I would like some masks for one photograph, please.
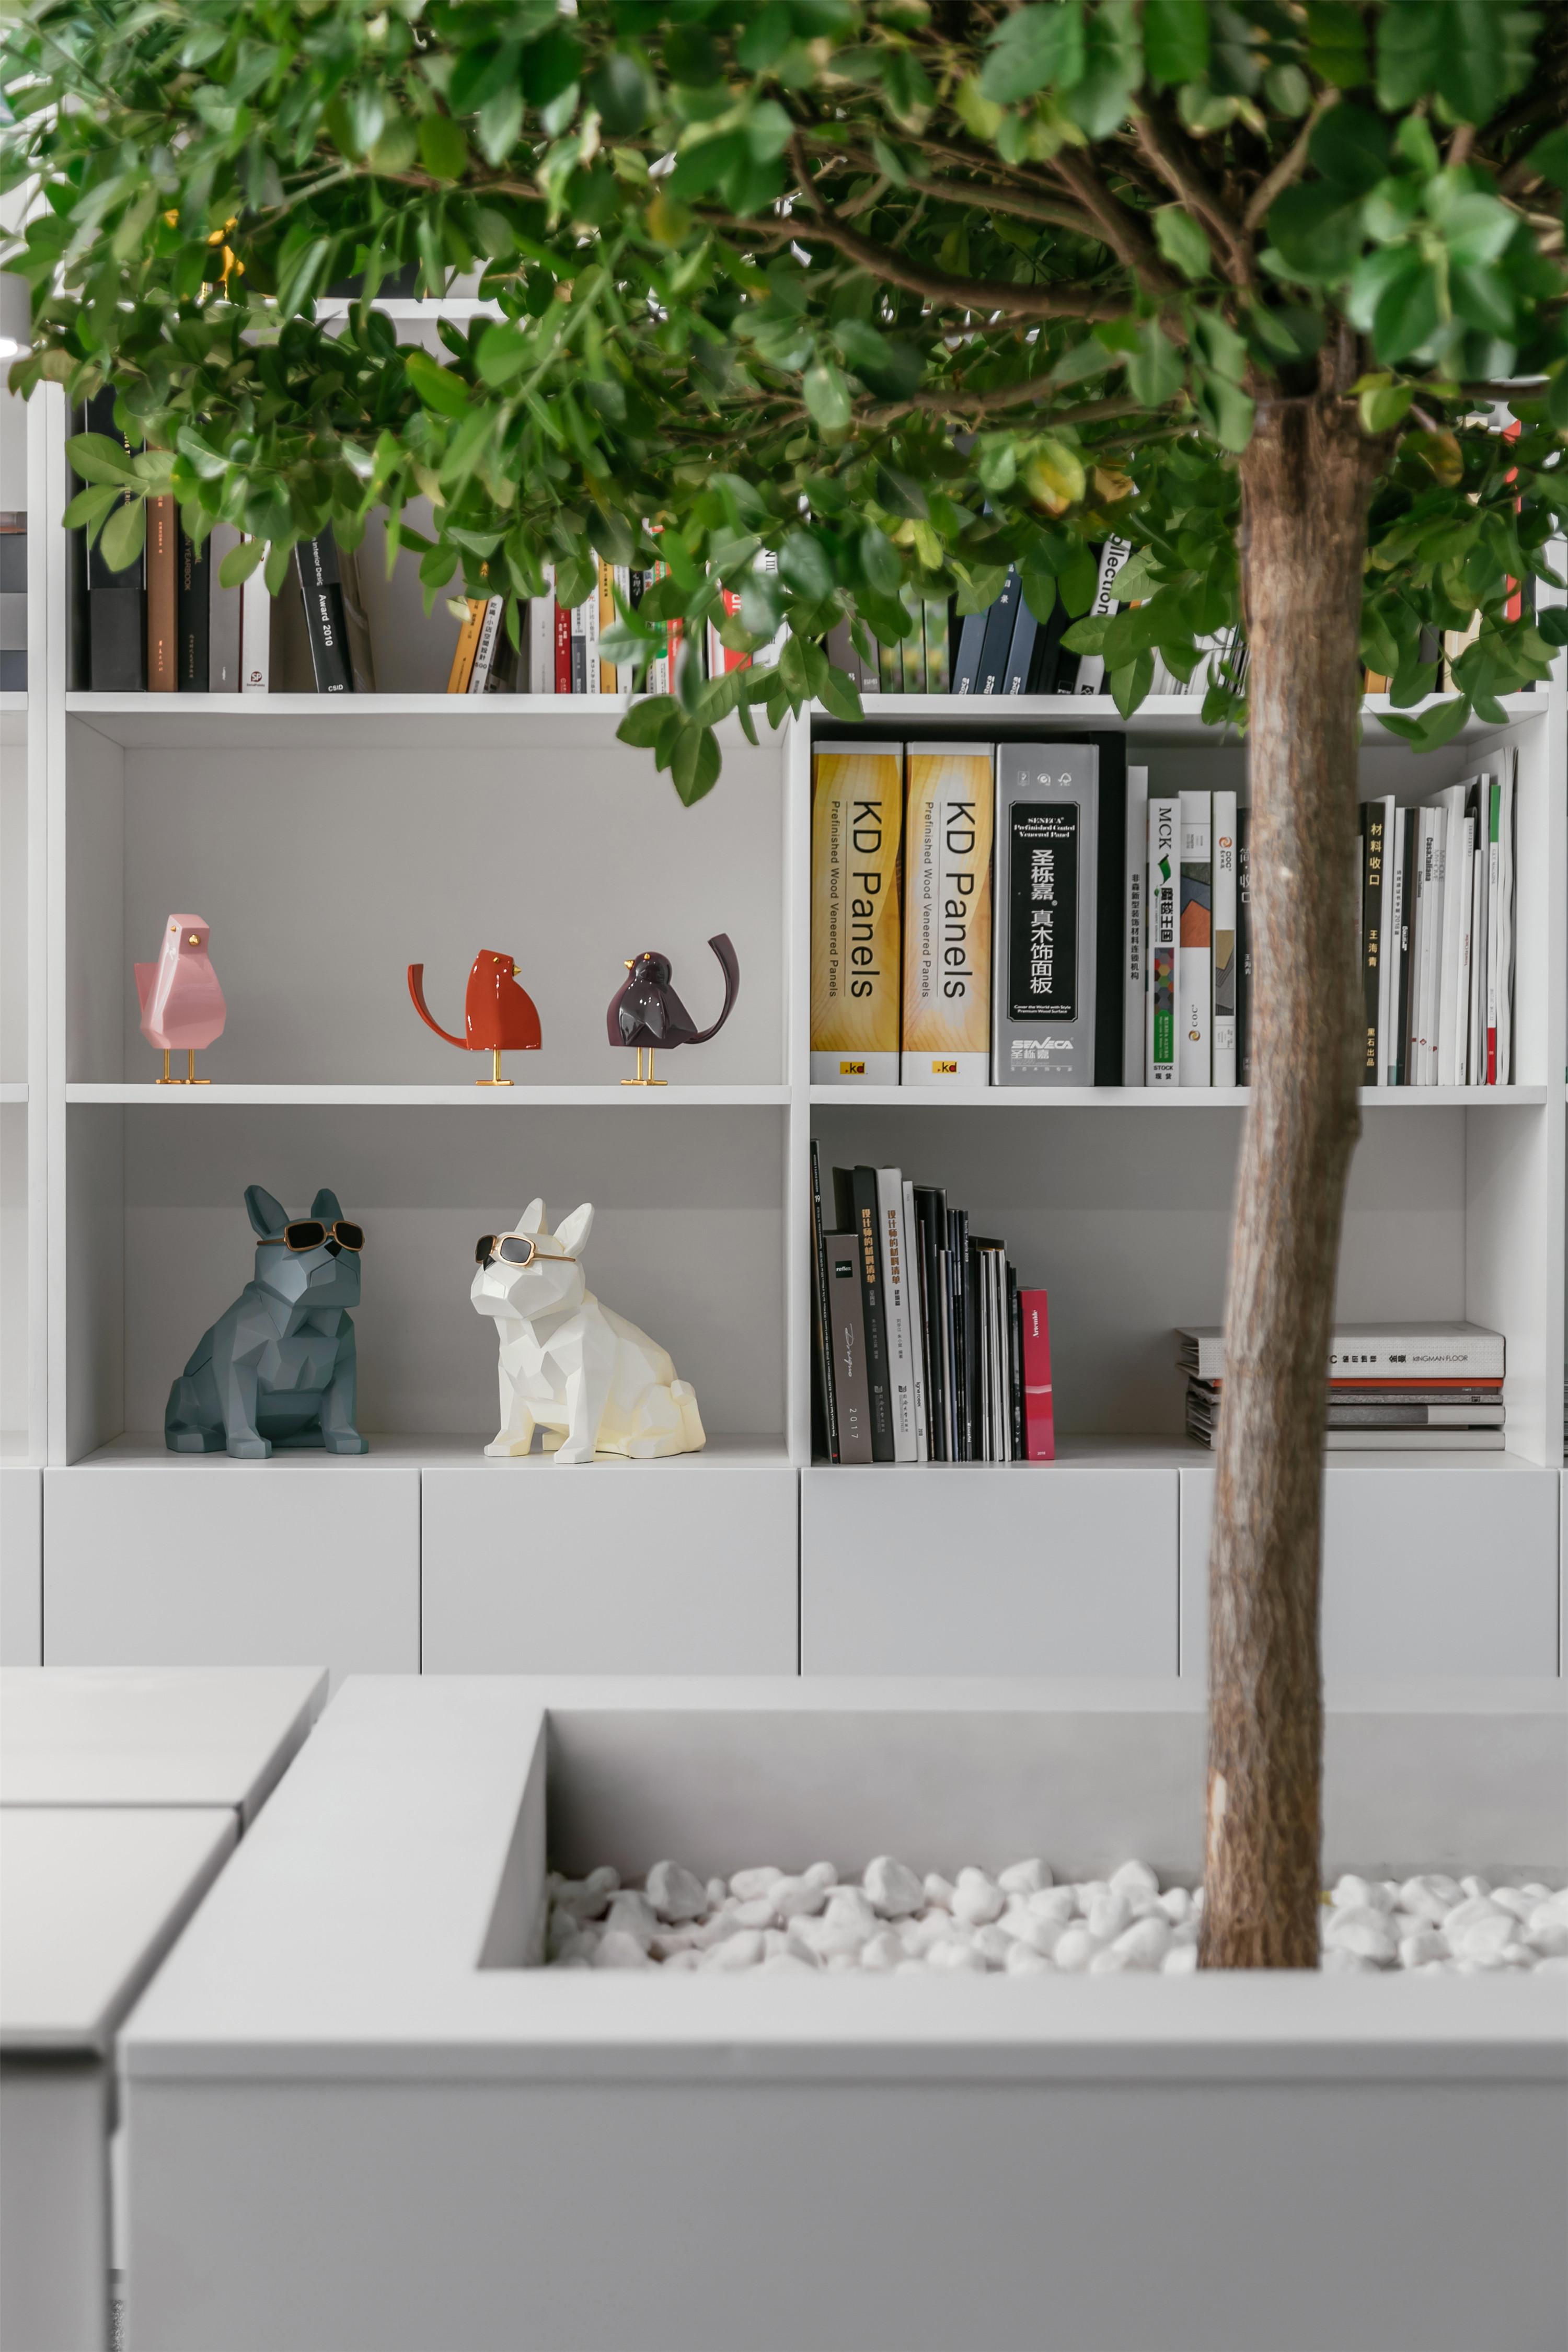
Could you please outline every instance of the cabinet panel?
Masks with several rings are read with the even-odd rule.
[[[6,1667],[37,1666],[42,1664],[42,1568],[41,1470],[34,1465],[10,1463],[0,1466],[0,1664]]]
[[[808,1469],[802,1474],[802,1668],[806,1674],[1171,1675],[1177,1669],[1177,1474],[1173,1470],[943,1466],[913,1470]]]
[[[797,1474],[786,1465],[719,1466],[704,1461],[561,1466],[539,1457],[425,1472],[423,1483],[423,1664],[427,1672],[794,1674],[797,1667]]]
[[[122,1468],[99,1464],[45,1472],[45,1663],[51,1665],[322,1665],[337,1679],[347,1673],[418,1670],[419,1472],[412,1467],[378,1469],[367,1462],[240,1465],[225,1460]]]
[[[1324,1674],[1392,1677],[1555,1675],[1558,1671],[1559,1475],[1543,1469],[1452,1466],[1428,1462],[1416,1468],[1329,1467],[1326,1475],[1322,1642]],[[1206,1672],[1207,1559],[1215,1482],[1212,1469],[1182,1470],[1181,1476],[1182,1672],[1201,1676]]]

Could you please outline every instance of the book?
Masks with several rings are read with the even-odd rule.
[[[1467,1083],[1486,1083],[1486,932],[1489,833],[1488,829],[1490,776],[1479,776],[1469,813],[1475,829],[1470,866],[1471,880],[1468,1006],[1467,1011]]]
[[[1177,1057],[1180,1086],[1207,1087],[1213,1083],[1211,1053],[1213,965],[1212,841],[1211,794],[1205,791],[1183,791],[1181,796],[1179,949],[1177,974]]]
[[[1002,588],[986,614],[973,690],[978,695],[994,695],[1003,692],[1016,614],[1022,603],[1021,582],[1017,568],[1010,566]]]
[[[329,529],[310,540],[299,542],[295,549],[295,568],[302,598],[315,689],[321,693],[342,693],[353,690],[336,544]]]
[[[900,688],[904,693],[923,693],[928,690],[924,643],[924,603],[914,585],[906,582],[900,591],[901,606],[911,625],[910,632],[900,642],[899,650],[901,670]]]
[[[220,521],[215,524],[207,541],[207,568],[209,575],[209,691],[233,694],[241,690],[241,622],[243,596],[242,587],[225,587],[221,582],[221,567],[229,553],[243,542],[238,529]]]
[[[103,555],[101,532],[85,556],[87,592],[89,682],[93,691],[142,691],[146,686],[146,622],[144,552],[122,571],[112,571]],[[129,455],[134,455],[129,436],[114,422],[115,393],[106,386],[87,404],[80,421],[82,429],[116,440]]]
[[[1028,691],[1039,625],[1023,594],[1020,589],[1011,641],[1005,663],[1002,691],[1008,696],[1018,696]]]
[[[888,1351],[888,1370],[895,1461],[913,1462],[919,1459],[915,1370],[915,1347],[911,1334],[908,1255],[904,1244],[902,1174],[898,1168],[879,1168],[876,1171],[879,1240]]]
[[[949,1318],[953,1409],[954,1460],[968,1462],[973,1459],[973,1399],[972,1375],[973,1354],[973,1310],[969,1261],[968,1212],[951,1208],[948,1213],[947,1256],[950,1297]]]
[[[1324,1377],[1429,1379],[1498,1379],[1506,1377],[1504,1337],[1500,1334],[1472,1323],[1416,1320],[1401,1325],[1353,1322],[1335,1323]],[[1204,1381],[1220,1380],[1224,1374],[1224,1346],[1222,1327],[1181,1327],[1176,1333],[1178,1367]]]
[[[198,547],[182,525],[178,526],[176,546],[176,656],[178,691],[205,693],[209,690],[211,600],[209,579],[211,538]]]
[[[858,1255],[864,1331],[865,1363],[873,1461],[890,1462],[896,1460],[885,1302],[880,1263],[877,1171],[863,1162],[848,1170],[836,1168],[833,1172],[837,1230],[855,1234]]]
[[[1237,796],[1233,790],[1215,790],[1212,798],[1213,855],[1212,858],[1213,1017],[1212,1085],[1232,1088],[1238,1083],[1237,1034]]]
[[[926,1378],[925,1315],[921,1244],[912,1182],[906,1179],[901,1182],[901,1242],[909,1305],[911,1370],[915,1407],[917,1460],[923,1463],[931,1458]]]
[[[1237,1083],[1250,1087],[1252,1076],[1253,950],[1250,854],[1250,806],[1239,805],[1237,814]]]
[[[1368,1062],[1362,1083],[1379,1087],[1389,1084],[1387,1063],[1398,956],[1396,934],[1399,924],[1397,875],[1397,805],[1391,794],[1365,804],[1369,858],[1374,812],[1376,820],[1378,868],[1377,946],[1377,969],[1374,998],[1369,1012]],[[1363,955],[1367,919],[1363,911]]]
[[[266,587],[264,565],[258,565],[243,582],[240,591],[240,683],[243,693],[267,693],[270,687],[270,650],[272,618],[272,600]]]
[[[1324,1431],[1324,1449],[1330,1452],[1384,1452],[1411,1451],[1505,1452],[1507,1433],[1500,1427],[1443,1428],[1387,1430],[1329,1427]]]
[[[927,692],[943,696],[951,690],[949,611],[945,599],[927,599],[923,608],[923,628]]]
[[[150,499],[146,505],[145,562],[146,566],[147,690],[153,692],[178,691],[177,613],[178,604],[177,506],[173,495]]]
[[[1497,935],[1494,962],[1496,978],[1496,1026],[1495,1075],[1488,1082],[1501,1086],[1513,1080],[1513,1016],[1516,945],[1515,911],[1516,846],[1514,831],[1517,797],[1518,753],[1514,750],[1500,778],[1496,817],[1498,856],[1496,888],[1492,898]]]
[[[989,1078],[992,913],[993,752],[988,745],[938,743],[910,747],[907,755],[901,1075],[903,1085],[938,1087],[985,1084]]]
[[[834,1361],[822,1198],[819,1148],[816,1138],[810,1143],[811,1203],[813,1261],[814,1349],[816,1377],[815,1401],[819,1425],[815,1433],[815,1450],[834,1464],[841,1459],[833,1373]]]
[[[27,559],[26,512],[22,509],[0,509],[0,691],[23,691],[26,690],[27,612]]]
[[[1431,798],[1440,820],[1441,867],[1440,950],[1437,957],[1434,1068],[1431,1081],[1442,1087],[1458,1083],[1458,1018],[1461,997],[1464,935],[1468,926],[1468,874],[1464,856],[1464,806],[1468,786],[1463,783],[1447,787]]]
[[[997,895],[992,1025],[992,1082],[998,1086],[1089,1086],[1095,1081],[1097,874],[1100,803],[1098,748],[1076,742],[1049,745],[1003,744],[996,752],[995,823]]]
[[[1472,788],[1466,813],[1459,824],[1458,870],[1454,891],[1454,913],[1458,934],[1458,973],[1454,1003],[1453,1084],[1467,1085],[1469,1073],[1468,1052],[1472,986],[1472,924],[1477,822],[1473,810],[1478,795]]]
[[[1180,796],[1162,795],[1149,800],[1147,830],[1150,940],[1147,1003],[1146,1082],[1149,1086],[1171,1086],[1180,1082],[1175,1026],[1178,935]]]
[[[598,634],[602,637],[616,622],[616,593],[618,585],[625,592],[627,575],[624,568],[614,566],[601,558],[598,568],[597,607]],[[600,690],[609,694],[620,690],[617,666],[601,659],[600,669]],[[625,685],[630,687],[629,672]]]
[[[1407,1084],[1424,1087],[1435,1082],[1436,977],[1440,946],[1441,812],[1425,804],[1412,811],[1414,824],[1414,898]]]
[[[1395,845],[1393,861],[1395,908],[1391,938],[1394,959],[1390,973],[1390,1013],[1392,1034],[1388,1052],[1389,1084],[1405,1085],[1408,1074],[1413,935],[1415,826],[1413,810],[1395,806]]]
[[[831,1376],[837,1408],[838,1453],[836,1458],[847,1464],[868,1463],[873,1459],[869,1397],[867,1382],[866,1354],[858,1237],[853,1231],[826,1234],[823,1244],[831,1348]]]
[[[916,1248],[921,1313],[921,1350],[926,1389],[928,1458],[934,1461],[952,1460],[950,1401],[944,1353],[946,1195],[938,1188],[911,1185],[914,1205]]]
[[[1049,1340],[1047,1293],[1044,1290],[1020,1288],[1017,1294],[1020,1316],[1023,1386],[1024,1459],[1032,1462],[1049,1462],[1055,1460],[1054,1404]]]
[[[1378,1082],[1379,1003],[1383,983],[1384,887],[1385,814],[1382,801],[1369,801],[1360,804],[1360,837],[1362,908],[1360,950],[1363,1036],[1360,1058],[1360,1084],[1373,1087]]]
[[[959,696],[977,692],[977,679],[987,620],[987,608],[963,615],[958,634],[956,649],[952,656],[951,690]]]
[[[465,691],[469,694],[481,694],[488,691],[500,638],[505,604],[504,596],[492,596],[483,602],[471,667]]]
[[[459,626],[446,689],[447,695],[463,695],[467,693],[486,608],[486,600],[468,598],[465,600],[465,616]]]
[[[1143,1084],[1149,926],[1145,898],[1148,878],[1148,767],[1130,766],[1127,771],[1123,908],[1125,952],[1122,978],[1122,1048],[1121,1083],[1128,1087]]]
[[[899,1083],[902,954],[900,875],[903,816],[902,746],[823,743],[813,757],[810,1075],[813,1084],[892,1085]]]
[[[529,599],[527,630],[527,691],[535,694],[553,694],[557,691],[555,666],[555,607],[553,592],[554,566],[543,565],[544,594]]]
[[[1023,1362],[1023,1327],[1021,1297],[1016,1268],[1009,1265],[1007,1271],[1007,1294],[1012,1459],[1021,1461],[1027,1459],[1025,1412],[1025,1397]]]
[[[570,695],[574,690],[573,630],[571,610],[554,599],[555,692],[559,695]]]
[[[1087,617],[1109,617],[1116,606],[1115,582],[1132,551],[1130,541],[1112,537],[1100,547],[1096,592]],[[1084,655],[1078,658],[1074,690],[1080,695],[1099,695],[1104,691],[1105,665],[1102,655]]]

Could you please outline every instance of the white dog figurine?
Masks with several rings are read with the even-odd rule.
[[[510,1234],[481,1236],[470,1297],[477,1311],[498,1323],[500,1430],[484,1452],[490,1457],[526,1455],[537,1427],[558,1463],[584,1463],[599,1453],[645,1459],[701,1450],[706,1441],[693,1389],[677,1377],[671,1358],[637,1327],[600,1304],[586,1286],[582,1260],[595,1214],[591,1204],[579,1205],[551,1235],[542,1200],[533,1200]]]

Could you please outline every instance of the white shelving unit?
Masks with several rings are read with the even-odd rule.
[[[927,1093],[809,1084],[809,753],[820,714],[752,750],[731,726],[719,789],[687,813],[645,754],[616,743],[619,698],[95,696],[68,676],[62,405],[49,388],[29,416],[34,688],[26,711],[5,709],[6,915],[26,907],[22,951],[8,922],[5,1087],[6,1280],[5,1399],[25,1399],[11,1456],[43,1486],[39,1654],[51,1663],[260,1663],[463,1670],[1200,1673],[1210,1458],[1184,1440],[1171,1327],[1219,1317],[1245,1090]],[[1345,1312],[1473,1317],[1508,1334],[1509,1452],[1331,1461],[1326,1623],[1331,1671],[1558,1671],[1564,1269],[1565,701],[1562,679],[1422,761],[1367,719],[1363,789],[1416,799],[1517,748],[1521,792],[1516,1086],[1367,1093],[1347,1209],[1341,1292]],[[1055,1469],[838,1470],[810,1460],[808,1143],[816,1134],[826,1166],[868,1158],[944,1185],[1051,1295],[1060,1455]],[[711,1441],[706,1454],[660,1465],[492,1464],[494,1340],[468,1305],[473,1240],[542,1192],[552,1213],[594,1200],[593,1286],[658,1336],[695,1386]],[[297,1211],[325,1182],[368,1230],[358,1331],[363,1460],[174,1458],[160,1437],[169,1381],[251,1271],[243,1187],[259,1181]],[[894,697],[868,707],[871,730],[974,738],[1117,729],[1163,786],[1246,783],[1246,751],[1174,698],[1123,721],[1108,701],[990,704]],[[603,1018],[626,956],[657,944],[700,1017],[719,1002],[709,934],[725,929],[740,952],[741,1000],[721,1037],[671,1062],[668,1089],[626,1089]],[[130,977],[172,909],[206,917],[229,1019],[193,1088],[156,1087]],[[432,1010],[455,1028],[470,961],[484,945],[511,951],[542,1015],[543,1050],[507,1059],[511,1089],[483,1090],[409,1006],[404,966],[422,961]],[[430,662],[411,640],[387,672],[423,688]],[[19,1340],[11,1300],[24,1264],[31,1306]]]

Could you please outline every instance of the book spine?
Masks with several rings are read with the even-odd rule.
[[[916,1215],[913,1183],[904,1179],[900,1188],[900,1246],[907,1293],[911,1377],[914,1401],[917,1462],[924,1463],[930,1459],[924,1315],[921,1235]]]
[[[468,694],[483,694],[488,690],[490,675],[494,664],[506,599],[501,596],[493,596],[484,601],[471,668],[466,689]]]
[[[1027,1460],[1026,1448],[1023,1362],[1023,1330],[1021,1297],[1016,1270],[1010,1264],[1007,1269],[1007,1295],[1010,1395],[1010,1458],[1016,1461]]]
[[[1468,813],[1459,823],[1458,870],[1456,891],[1456,925],[1458,934],[1455,998],[1454,1084],[1467,1084],[1469,1068],[1468,1050],[1472,990],[1472,918],[1474,898],[1475,818]]]
[[[485,601],[468,598],[454,651],[446,690],[448,695],[467,694],[486,605]]]
[[[1462,825],[1457,793],[1446,793],[1438,814],[1441,840],[1441,902],[1442,940],[1438,983],[1436,1084],[1453,1085],[1456,1081],[1458,1060],[1456,1049],[1459,967],[1461,955]]]
[[[811,1076],[818,1084],[897,1085],[899,1074],[901,929],[900,881],[903,815],[901,746],[860,747],[826,744],[817,747],[813,761]]]
[[[614,625],[616,619],[616,593],[618,581],[624,591],[626,575],[623,570],[601,559],[598,569],[598,585],[596,607],[597,634],[600,638]],[[617,666],[600,658],[599,690],[607,693],[620,691]]]
[[[869,1463],[873,1458],[870,1405],[867,1379],[865,1329],[858,1235],[852,1231],[826,1234],[824,1245],[832,1345],[832,1382],[837,1408],[839,1458],[845,1464]]]
[[[1485,1010],[1487,869],[1488,866],[1487,813],[1489,779],[1483,774],[1473,797],[1475,834],[1471,856],[1470,941],[1467,1072],[1468,1083],[1478,1085],[1485,1083],[1486,1057],[1486,1027]]]
[[[902,1177],[900,1169],[876,1170],[879,1237],[888,1349],[888,1370],[895,1461],[913,1463],[919,1459],[913,1346],[910,1331],[908,1262],[904,1250],[902,1230]]]
[[[1089,608],[1089,617],[1108,617],[1116,607],[1115,582],[1131,551],[1131,542],[1113,537],[1101,546],[1095,597]],[[1087,655],[1079,656],[1074,690],[1079,695],[1099,695],[1104,691],[1105,664],[1100,655]]]
[[[1212,1083],[1215,1087],[1233,1087],[1238,1083],[1237,1036],[1237,796],[1233,791],[1216,790],[1213,795],[1213,1063]]]
[[[835,1170],[836,1202],[839,1226],[855,1234],[858,1248],[864,1326],[866,1375],[870,1413],[872,1458],[879,1463],[896,1460],[886,1318],[880,1264],[877,1178],[875,1169],[861,1163],[849,1171]]]
[[[1181,793],[1181,839],[1178,984],[1179,1025],[1178,1050],[1179,1084],[1184,1087],[1207,1087],[1213,1084],[1211,1061],[1213,958],[1212,842],[1211,793],[1200,790]]]
[[[1488,779],[1487,805],[1488,905],[1486,1046],[1484,1083],[1492,1086],[1498,1085],[1498,950],[1500,933],[1500,780],[1495,776]]]
[[[528,663],[527,689],[530,693],[553,695],[557,690],[555,655],[555,611],[553,591],[553,566],[544,566],[544,594],[528,601]]]
[[[583,683],[581,690],[585,694],[596,695],[603,691],[602,668],[599,649],[599,595],[592,591],[578,610],[582,617]]]
[[[1093,907],[1093,1082],[1100,1087],[1121,1084],[1126,1011],[1125,877],[1128,851],[1126,737],[1118,732],[1101,737],[1094,748],[1098,784],[1091,899]]]
[[[921,745],[908,752],[903,963],[901,1083],[937,1088],[985,1084],[989,1079],[992,910],[993,756],[989,746]]]
[[[987,615],[984,610],[963,616],[958,635],[957,650],[953,658],[951,690],[958,696],[976,693],[979,667],[984,643]]]
[[[1395,814],[1400,908],[1396,990],[1391,979],[1392,1058],[1393,1084],[1402,1086],[1408,1082],[1408,1047],[1413,963],[1415,876],[1414,867],[1414,812],[1408,808],[1396,808]]]
[[[244,582],[240,592],[240,649],[241,691],[247,693],[267,693],[270,688],[271,599],[265,585],[264,566],[258,566]]]
[[[1178,939],[1180,797],[1163,795],[1149,801],[1147,897],[1150,912],[1151,940],[1149,964],[1146,1083],[1156,1087],[1178,1084],[1179,1067],[1176,1047],[1176,1001]]]
[[[1360,1084],[1372,1087],[1377,1084],[1378,1053],[1378,1003],[1382,977],[1384,850],[1384,811],[1381,801],[1363,802],[1361,808],[1362,887],[1361,952],[1363,1025]]]
[[[342,598],[339,583],[336,544],[328,531],[296,545],[296,570],[302,597],[313,678],[318,693],[342,693],[353,690]]]
[[[992,1081],[998,1086],[1088,1086],[1097,1080],[1100,971],[1100,818],[1104,809],[1098,745],[1081,743],[1003,744],[997,749],[995,948],[994,971]],[[1120,842],[1108,848],[1112,880],[1110,937],[1118,1078],[1121,1054],[1121,963],[1125,927],[1123,852]]]
[[[901,690],[907,693],[926,693],[927,685],[923,625],[924,604],[915,587],[906,583],[900,591],[900,603],[910,625],[900,646],[901,665]]]
[[[1130,766],[1127,771],[1124,884],[1125,958],[1122,977],[1123,1033],[1121,1082],[1125,1087],[1142,1085],[1146,1021],[1147,963],[1150,933],[1146,895],[1148,877],[1148,767]]]
[[[1499,814],[1500,866],[1499,917],[1500,920],[1497,1084],[1507,1085],[1513,1081],[1513,1034],[1516,932],[1514,895],[1517,868],[1517,845],[1514,832],[1517,804],[1517,754],[1515,751],[1502,774]]]
[[[221,522],[215,524],[207,543],[207,570],[209,577],[209,691],[229,693],[241,691],[243,675],[240,663],[243,589],[225,587],[220,583],[220,567],[227,555],[243,542],[237,528]]]
[[[211,599],[209,586],[210,539],[199,548],[182,526],[178,530],[177,626],[177,665],[179,691],[205,693],[209,688]]]
[[[146,550],[129,566],[119,572],[111,570],[103,555],[101,534],[86,555],[89,679],[92,691],[144,691],[147,681]],[[86,404],[84,428],[118,441],[128,456],[134,456],[128,436],[114,424],[115,394],[106,387]]]
[[[926,690],[932,695],[946,695],[951,688],[949,612],[945,600],[932,599],[926,601],[923,611],[923,624],[926,673]]]
[[[1379,951],[1373,1067],[1364,1083],[1379,1087],[1389,1085],[1388,1055],[1391,1029],[1391,1013],[1398,957],[1397,853],[1396,804],[1392,796],[1385,796],[1376,803],[1382,815],[1381,869],[1381,914],[1379,927]]]
[[[176,546],[177,504],[171,495],[147,500],[145,554],[146,567],[147,691],[176,692],[179,682],[177,635],[178,573]]]
[[[820,1445],[828,1461],[837,1465],[841,1458],[834,1382],[834,1355],[822,1199],[819,1146],[814,1138],[810,1145],[811,1202],[813,1256],[814,1342],[816,1360],[818,1408],[821,1421]]]
[[[1050,1462],[1055,1460],[1054,1413],[1047,1291],[1035,1289],[1019,1290],[1023,1386],[1024,1459],[1032,1462]]]
[[[942,1259],[945,1223],[945,1202],[938,1188],[913,1187],[922,1319],[921,1351],[925,1375],[928,1455],[931,1461],[950,1460],[947,1412],[947,1390],[942,1339],[944,1276]]]
[[[1250,861],[1250,807],[1243,804],[1237,812],[1237,1083],[1249,1087],[1252,1075],[1251,1051],[1253,993],[1253,964]]]
[[[574,635],[572,612],[554,599],[554,658],[555,691],[557,695],[569,695],[578,689],[574,688]]]
[[[948,1221],[948,1258],[952,1340],[954,1439],[954,1459],[966,1462],[973,1459],[973,1338],[969,1295],[967,1212],[950,1211]]]
[[[1008,696],[1021,696],[1028,688],[1039,625],[1023,594],[1020,584],[1019,600],[1007,656],[1002,691]]]
[[[1424,805],[1418,813],[1421,825],[1416,901],[1419,967],[1419,993],[1413,1045],[1414,1083],[1424,1087],[1435,1083],[1436,1062],[1436,1023],[1441,943],[1441,811]]]
[[[994,695],[1002,692],[1016,614],[1021,599],[1021,583],[1016,567],[1010,567],[1001,591],[987,613],[974,689],[980,695]]]

